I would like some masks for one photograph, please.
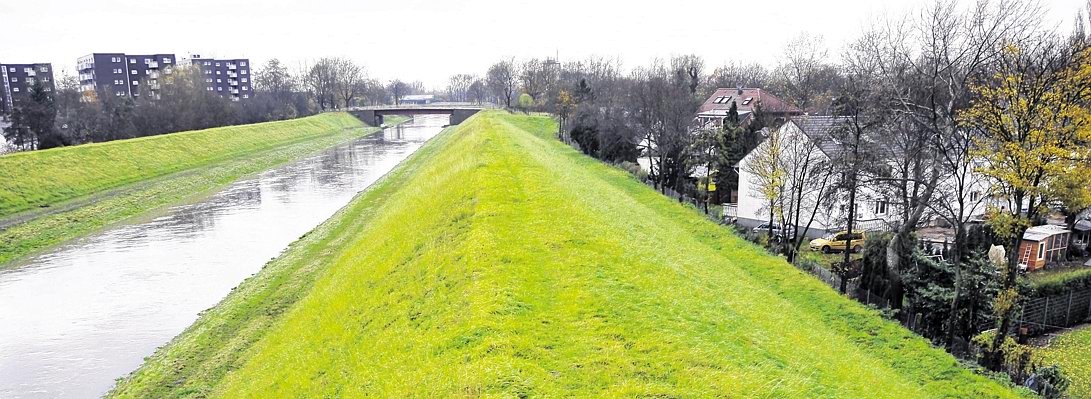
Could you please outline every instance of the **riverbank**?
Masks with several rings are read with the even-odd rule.
[[[937,397],[1021,397],[1020,393],[961,367],[953,358],[875,312],[839,295],[819,282],[615,169],[582,155],[552,138],[557,126],[548,118],[483,112],[435,138],[383,179],[252,277],[115,388],[112,397],[310,397],[371,395],[380,397],[513,396],[603,397],[660,396],[698,397],[716,396],[928,398]]]
[[[299,159],[335,145],[377,132],[379,128],[369,127],[346,113],[326,113],[300,119],[212,129],[0,156],[0,215],[0,269],[19,266],[18,260],[118,222],[175,204],[203,197],[242,177]],[[395,124],[409,120],[404,118],[389,122]]]

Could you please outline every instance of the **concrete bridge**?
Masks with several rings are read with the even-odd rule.
[[[450,116],[450,125],[459,124],[468,118],[486,107],[481,105],[458,103],[438,103],[434,104],[413,105],[354,107],[346,111],[362,121],[373,126],[380,126],[383,122],[383,117],[387,115],[400,115],[404,116],[445,114]]]

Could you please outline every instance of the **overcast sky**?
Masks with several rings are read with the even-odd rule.
[[[295,67],[302,61],[327,56],[348,56],[365,65],[371,76],[381,79],[419,80],[438,89],[445,86],[447,77],[458,72],[479,74],[500,57],[548,57],[558,52],[562,61],[594,55],[620,57],[628,68],[653,58],[692,53],[702,56],[710,68],[728,61],[757,62],[773,66],[784,43],[803,32],[822,35],[833,51],[858,34],[867,22],[888,13],[898,15],[929,0],[862,0],[626,1],[556,0],[536,1],[490,0],[485,1],[421,0],[364,1],[342,0],[143,0],[0,0],[0,25],[5,36],[0,41],[0,62],[53,62],[55,69],[73,73],[77,57],[95,52],[202,54],[226,58],[250,58],[255,65],[277,57]],[[1047,8],[1047,23],[1070,31],[1075,14],[1087,0],[1042,0]]]

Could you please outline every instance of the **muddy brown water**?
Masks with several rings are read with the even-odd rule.
[[[108,229],[30,259],[18,268],[0,272],[0,398],[91,398],[103,396],[113,385],[115,380],[136,369],[144,359],[195,321],[199,312],[215,305],[244,279],[259,271],[266,262],[280,254],[289,244],[325,220],[442,130],[447,116],[417,116],[413,121],[327,150],[315,156],[235,182],[218,193],[194,203],[173,207],[153,217]]]

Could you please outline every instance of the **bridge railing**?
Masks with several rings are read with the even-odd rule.
[[[436,102],[427,104],[408,104],[390,105],[368,106],[362,106],[343,108],[341,110],[355,111],[356,110],[382,110],[405,109],[433,109],[437,108],[448,109],[489,109],[498,108],[497,104],[487,103],[474,103],[452,102]]]

